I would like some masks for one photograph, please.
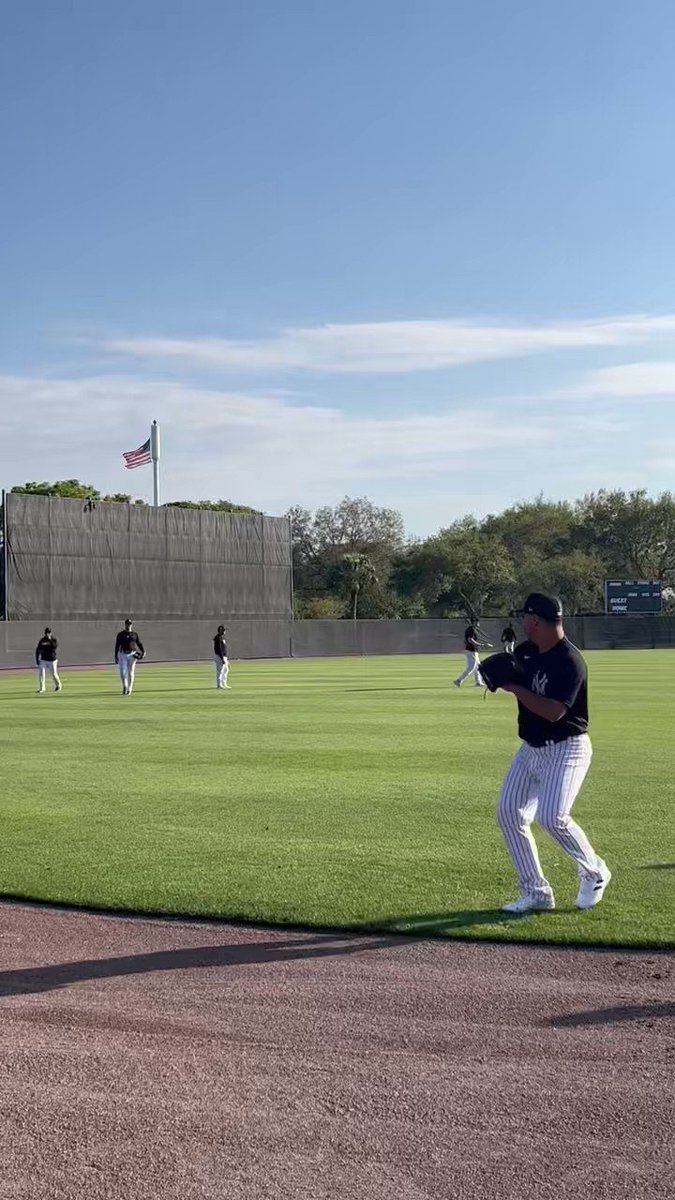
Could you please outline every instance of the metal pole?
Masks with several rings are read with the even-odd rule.
[[[7,510],[7,493],[3,488],[2,495],[2,525],[3,545],[2,549],[3,561],[3,593],[2,597],[3,619],[9,621],[9,590],[8,567],[8,552],[7,531],[8,527]]]
[[[294,610],[294,589],[293,566],[293,532],[292,519],[288,517],[289,533],[290,569],[290,612],[289,635],[289,647],[290,657],[294,657],[294,631],[295,627],[294,623],[295,619]]]
[[[156,420],[154,420],[151,427],[151,453],[153,468],[153,502],[155,507],[159,507],[160,501],[159,474],[160,448],[160,431]]]

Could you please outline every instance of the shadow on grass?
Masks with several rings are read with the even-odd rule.
[[[675,1003],[661,1003],[659,1004],[630,1005],[614,1007],[569,1014],[565,1016],[552,1018],[543,1023],[547,1026],[575,1028],[608,1024],[636,1020],[651,1020],[661,1018],[675,1018]]]
[[[525,919],[551,919],[551,914],[547,912],[539,912],[523,914],[513,914],[504,912],[500,909],[482,909],[480,910],[463,910],[439,913],[405,915],[379,920],[369,927],[373,930],[421,935],[441,935],[447,931],[497,925],[518,925]],[[557,909],[558,914],[564,910]]]
[[[675,863],[648,863],[646,864],[641,864],[639,869],[644,870],[671,870],[675,869]]]

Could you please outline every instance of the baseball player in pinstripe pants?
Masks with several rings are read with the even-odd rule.
[[[522,682],[505,684],[504,689],[515,694],[518,704],[518,731],[523,743],[513,761],[503,785],[498,810],[498,821],[517,874],[521,896],[504,906],[504,911],[515,913],[554,909],[555,901],[549,881],[544,877],[531,827],[535,820],[577,864],[580,882],[576,903],[581,910],[591,908],[601,900],[612,873],[597,855],[584,832],[570,815],[591,763],[592,750],[588,732],[587,672],[583,657],[564,635],[560,600],[541,593],[531,593],[520,612],[527,641],[515,651],[524,671]]]

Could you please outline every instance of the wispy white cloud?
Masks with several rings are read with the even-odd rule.
[[[140,443],[154,417],[163,425],[163,492],[165,499],[227,496],[278,513],[295,501],[309,506],[336,502],[346,491],[370,494],[373,499],[416,514],[410,531],[423,532],[472,508],[499,507],[494,498],[478,505],[474,498],[488,479],[491,496],[503,495],[503,503],[560,485],[566,495],[566,472],[573,468],[583,473],[583,488],[602,486],[615,460],[613,447],[626,440],[625,408],[597,413],[585,407],[551,403],[546,396],[502,403],[494,399],[478,406],[449,405],[433,412],[400,416],[360,415],[338,407],[322,407],[289,395],[239,392],[129,376],[101,376],[73,379],[0,375],[0,479],[5,486],[41,475],[84,478],[107,490],[127,490],[149,497],[151,473],[124,471],[120,454]],[[635,446],[627,452],[635,463]]]
[[[467,321],[429,320],[352,324],[331,324],[314,327],[286,329],[273,338],[236,340],[208,337],[181,339],[158,337],[121,337],[104,339],[100,344],[110,352],[153,361],[182,360],[201,367],[256,372],[294,370],[339,373],[402,373],[452,367],[474,362],[524,357],[547,352],[598,347],[615,347],[675,337],[675,315],[633,315],[581,321],[563,321],[539,325],[480,324]]]
[[[675,396],[675,361],[646,361],[619,365],[596,370],[590,374],[585,384],[579,389],[580,393],[597,397],[626,398]]]
[[[479,435],[482,451],[505,445],[536,445],[550,440],[554,432],[544,416],[522,429],[514,426],[511,413],[481,412],[480,432],[477,436],[475,413],[465,409],[395,418],[354,415],[339,409],[292,403],[284,396],[260,396],[120,377],[70,380],[0,376],[0,431],[5,452],[11,449],[12,439],[23,439],[28,426],[48,431],[50,447],[71,448],[77,458],[77,442],[118,442],[118,454],[139,435],[153,417],[165,422],[190,456],[193,475],[199,480],[201,459],[244,462],[256,474],[291,472],[300,479],[337,480],[375,477],[392,474],[410,476],[446,470],[475,450]]]

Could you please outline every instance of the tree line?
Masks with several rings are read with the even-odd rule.
[[[291,520],[296,616],[307,618],[388,618],[504,615],[530,590],[548,590],[560,595],[568,613],[602,611],[604,578],[654,578],[665,584],[665,607],[675,611],[675,498],[669,491],[652,498],[644,491],[601,490],[572,502],[556,502],[537,497],[483,518],[463,516],[426,538],[406,538],[402,514],[362,498],[346,497],[334,507],[324,506],[313,512],[295,505],[284,514]],[[53,483],[31,483],[11,489],[15,492],[127,503],[142,503],[125,494],[103,495],[91,486],[72,480]],[[260,510],[226,500],[172,501],[170,506],[254,514]]]
[[[652,499],[645,491],[601,491],[572,502],[557,502],[538,497],[481,519],[466,515],[424,539],[405,539],[401,514],[363,499],[344,498],[335,508],[323,507],[312,513],[298,506],[288,511],[292,522],[296,615],[303,617],[475,617],[505,614],[531,590],[548,590],[560,596],[568,613],[603,611],[605,578],[654,578],[664,583],[666,607],[675,608],[675,497],[669,492]]]
[[[92,485],[83,483],[76,479],[51,482],[42,482],[30,481],[23,485],[11,487],[10,492],[17,494],[25,494],[66,499],[78,499],[94,502],[114,502],[142,506],[146,504],[145,500],[134,498],[128,493],[103,494]],[[260,511],[228,500],[216,500],[192,501],[184,500],[168,502],[164,507],[177,507],[239,513],[256,514]]]

